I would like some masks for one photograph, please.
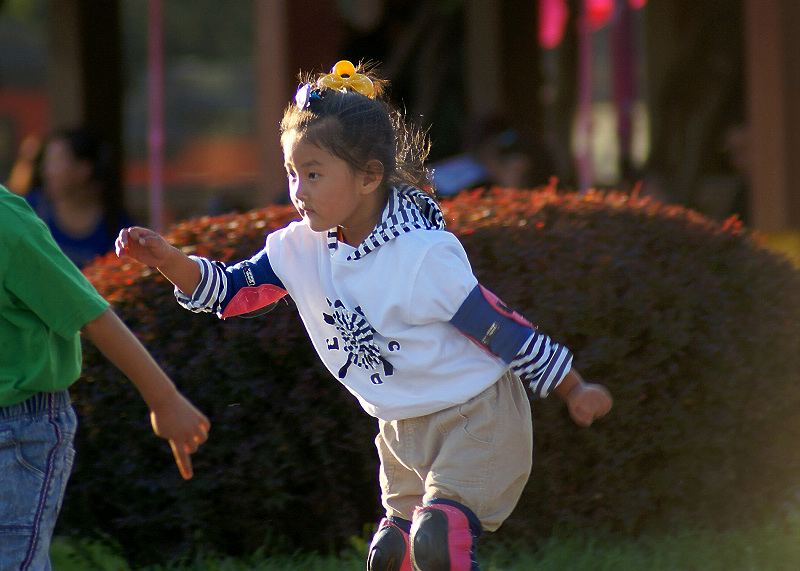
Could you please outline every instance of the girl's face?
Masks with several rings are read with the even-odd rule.
[[[379,220],[382,206],[379,202],[379,194],[376,190],[380,182],[380,177],[353,170],[348,163],[311,143],[292,135],[284,137],[283,150],[291,200],[296,209],[312,230],[320,232],[339,227],[346,243],[356,246],[369,235]]]

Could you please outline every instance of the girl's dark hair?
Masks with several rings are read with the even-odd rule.
[[[407,184],[429,193],[433,193],[430,173],[425,165],[430,146],[426,134],[417,127],[406,121],[401,112],[390,105],[384,96],[388,82],[375,76],[374,70],[359,63],[355,72],[366,75],[371,79],[375,88],[375,97],[371,98],[351,90],[337,90],[318,85],[318,79],[327,74],[320,74],[315,78],[301,76],[301,85],[311,84],[313,95],[303,109],[293,102],[285,110],[280,129],[282,142],[290,133],[311,143],[345,161],[355,170],[363,171],[369,161],[378,160],[384,167],[383,185],[388,188],[401,184]]]

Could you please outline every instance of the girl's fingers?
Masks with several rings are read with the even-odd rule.
[[[122,256],[128,248],[128,235],[126,230],[121,230],[115,242],[115,248],[117,256]]]

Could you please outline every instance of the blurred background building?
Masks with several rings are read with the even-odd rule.
[[[89,126],[111,143],[119,201],[139,220],[166,224],[186,217],[247,209],[287,199],[277,126],[284,107],[294,93],[298,71],[324,71],[339,59],[374,61],[392,82],[392,99],[430,130],[433,163],[467,152],[480,118],[500,116],[518,139],[530,142],[526,149],[566,189],[631,188],[723,218],[735,213],[760,231],[777,234],[800,231],[800,51],[800,2],[789,0],[214,0],[0,0],[0,180],[8,181],[21,153],[58,126]]]

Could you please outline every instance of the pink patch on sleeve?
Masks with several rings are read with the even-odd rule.
[[[530,322],[517,312],[509,309],[506,304],[499,299],[495,294],[483,286],[479,284],[479,286],[484,297],[497,312],[509,318],[522,325],[536,329]]]
[[[244,287],[238,291],[227,305],[221,316],[222,319],[249,313],[265,307],[279,300],[287,294],[286,290],[270,284],[264,284],[254,287]]]

